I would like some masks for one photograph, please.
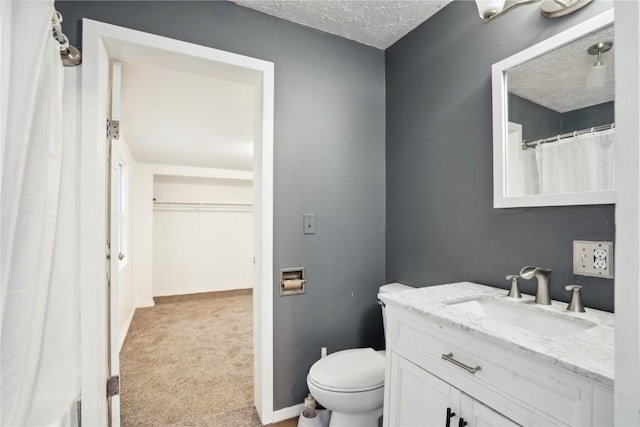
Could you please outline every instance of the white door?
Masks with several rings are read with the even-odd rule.
[[[457,426],[458,420],[461,394],[458,390],[439,378],[420,368],[397,354],[391,353],[391,378],[395,379],[390,383],[389,398],[389,407],[384,415],[385,425],[392,427],[412,427],[441,426],[452,427]]]
[[[109,330],[108,349],[109,374],[111,378],[118,377],[118,389],[119,387],[119,275],[120,262],[124,256],[121,251],[121,232],[120,216],[122,199],[121,194],[121,188],[123,169],[120,152],[120,143],[115,134],[111,134],[109,161],[109,202],[108,206],[110,253],[108,270],[110,279],[108,300],[109,306],[107,311],[109,316],[108,323]],[[112,62],[111,97],[111,123],[119,123],[120,117],[121,63]],[[109,398],[109,421],[111,426],[120,427],[120,397],[118,393]]]

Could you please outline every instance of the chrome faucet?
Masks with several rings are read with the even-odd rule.
[[[545,268],[529,266],[524,266],[520,272],[520,276],[522,279],[529,280],[536,276],[537,282],[537,290],[535,300],[536,304],[551,305],[550,290],[550,276],[553,270]]]
[[[565,289],[572,292],[572,295],[570,303],[567,308],[568,311],[579,312],[585,312],[584,306],[582,302],[581,293],[582,285],[565,285]]]
[[[518,279],[521,277],[517,275],[508,275],[507,274],[506,279],[512,281],[511,288],[508,294],[509,297],[520,299],[522,296],[520,292],[518,284]]]

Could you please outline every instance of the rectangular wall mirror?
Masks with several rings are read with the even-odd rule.
[[[614,59],[615,45],[612,9],[493,65],[492,74],[494,177],[494,208],[602,204],[615,204],[614,170],[615,160]]]

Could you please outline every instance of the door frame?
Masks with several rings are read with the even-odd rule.
[[[615,366],[615,416],[614,425],[637,425],[640,421],[640,366],[638,362],[640,358],[640,172],[638,168],[640,161],[640,124],[637,119],[640,114],[640,83],[638,77],[640,73],[640,4],[636,2],[617,1],[614,5],[615,11],[615,41],[617,51],[625,54],[615,56],[616,150],[615,181],[616,187],[615,226]]]
[[[254,253],[255,257],[253,297],[254,403],[263,424],[274,423],[273,394],[273,293],[271,287],[273,275],[273,140],[274,118],[274,63],[126,28],[83,18],[82,110],[81,115],[80,174],[80,270],[80,366],[83,425],[107,425],[107,402],[105,389],[107,376],[107,299],[105,249],[107,237],[106,200],[106,160],[105,129],[106,110],[103,105],[108,87],[110,61],[145,50],[180,55],[187,61],[211,61],[256,74],[257,98],[262,110],[261,120],[256,120],[257,135],[254,144],[254,228]]]

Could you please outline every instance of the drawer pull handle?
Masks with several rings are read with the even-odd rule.
[[[450,427],[451,425],[451,418],[455,416],[456,415],[455,412],[452,411],[450,407],[448,407],[447,410],[446,420],[445,427]]]
[[[449,352],[451,353],[441,355],[441,358],[463,369],[464,369],[470,373],[473,374],[481,369],[480,366],[472,367],[469,366],[453,358],[453,353]]]

